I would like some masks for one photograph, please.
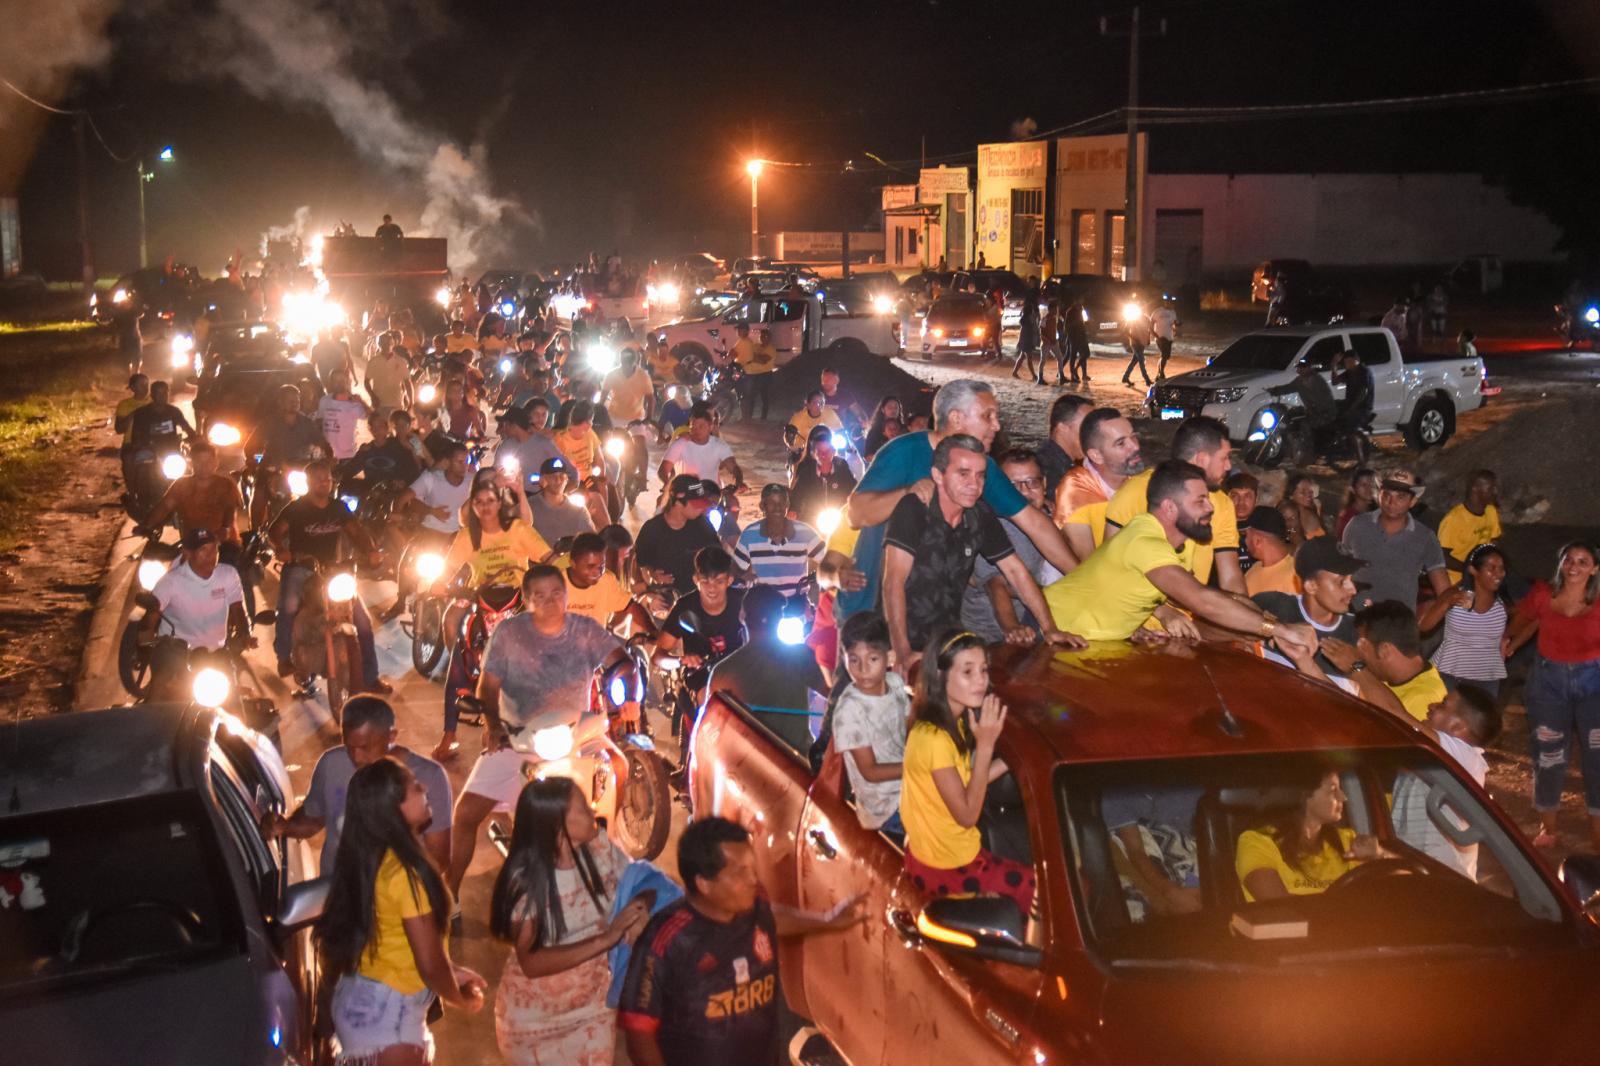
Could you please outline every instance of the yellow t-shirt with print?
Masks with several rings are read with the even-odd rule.
[[[1165,595],[1148,580],[1147,574],[1165,566],[1191,567],[1192,542],[1186,542],[1181,550],[1173,548],[1158,520],[1146,513],[1133,516],[1124,530],[1091,553],[1079,566],[1044,589],[1045,599],[1057,628],[1094,640],[1126,640],[1149,619],[1153,611],[1165,601]]]
[[[571,580],[570,557],[566,557],[564,567],[567,577],[567,612],[594,619],[602,628],[607,627],[612,616],[626,608],[631,600],[623,589],[616,575],[606,570],[593,585],[586,588],[578,588]]]
[[[981,834],[977,826],[963,827],[955,820],[933,780],[934,771],[954,767],[964,785],[970,781],[972,770],[972,755],[961,753],[954,742],[944,730],[928,722],[919,722],[909,730],[903,755],[900,810],[908,852],[925,865],[938,869],[955,869],[973,861],[981,848]]]
[[[1272,833],[1267,830],[1247,830],[1240,835],[1236,849],[1235,868],[1246,902],[1254,902],[1255,898],[1244,884],[1249,874],[1261,869],[1270,869],[1277,873],[1291,895],[1307,895],[1321,893],[1357,863],[1343,857],[1357,835],[1353,829],[1337,828],[1340,846],[1337,851],[1325,842],[1319,853],[1305,857],[1296,868],[1286,862]]]
[[[793,425],[798,432],[800,444],[806,442],[812,429],[818,425],[824,425],[837,432],[843,432],[844,428],[836,409],[830,406],[823,406],[820,416],[813,418],[808,409],[803,407],[790,418],[788,424]]]
[[[128,397],[120,401],[115,408],[114,419],[119,420],[127,419],[123,435],[123,444],[132,445],[132,425],[131,418],[134,413],[151,402],[151,398],[147,396],[142,398]]]
[[[1447,695],[1447,689],[1436,667],[1429,665],[1412,679],[1397,685],[1386,685],[1400,700],[1408,713],[1419,721],[1426,720],[1430,706],[1445,699]]]
[[[509,529],[496,533],[482,533],[478,549],[473,549],[469,532],[465,525],[455,534],[445,560],[444,579],[448,580],[464,565],[471,564],[472,582],[476,587],[490,581],[519,586],[528,567],[543,560],[551,551],[550,545],[526,521],[514,521]]]
[[[572,464],[578,480],[591,476],[595,465],[599,463],[602,452],[601,442],[592,429],[584,436],[576,439],[565,428],[554,433],[553,441],[566,460]]]
[[[1194,544],[1191,571],[1200,583],[1205,584],[1209,581],[1216,552],[1220,550],[1238,550],[1240,543],[1236,512],[1231,500],[1225,492],[1215,490],[1208,493],[1215,510],[1211,518],[1212,537],[1209,545]],[[1126,528],[1133,517],[1148,511],[1148,485],[1154,469],[1147,469],[1124,482],[1108,502],[1105,517],[1109,536],[1115,536],[1112,525]]]
[[[1442,518],[1438,528],[1438,538],[1442,548],[1459,563],[1464,563],[1469,553],[1480,544],[1499,540],[1503,533],[1498,508],[1492,504],[1486,506],[1482,515],[1475,515],[1463,504],[1458,504]]]
[[[385,854],[374,884],[374,916],[372,936],[358,966],[360,976],[383,983],[402,995],[413,995],[427,986],[419,971],[404,926],[405,919],[432,914],[432,909],[426,891],[420,882],[413,883],[409,874],[392,849]]]
[[[465,333],[458,335],[452,333],[446,335],[446,349],[447,353],[475,350],[478,342],[475,336]]]

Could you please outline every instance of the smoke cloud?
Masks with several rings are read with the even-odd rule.
[[[420,222],[424,233],[449,239],[452,268],[465,269],[488,261],[501,252],[513,227],[539,225],[536,219],[512,200],[494,195],[487,177],[486,152],[481,143],[464,148],[408,117],[392,94],[356,73],[360,57],[351,29],[311,0],[219,0],[214,19],[203,28],[209,70],[225,72],[255,97],[323,110],[362,155],[386,168],[392,175],[419,186],[426,199]],[[371,33],[372,21],[355,23]]]
[[[5,30],[0,33],[0,75],[22,92],[55,107],[71,76],[80,67],[102,63],[110,52],[103,30],[116,0],[53,0],[7,5]],[[12,191],[32,158],[34,142],[51,114],[0,85],[0,192]]]

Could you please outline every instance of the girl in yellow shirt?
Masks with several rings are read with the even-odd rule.
[[[379,1061],[397,1066],[421,1066],[432,1059],[432,1040],[425,1018],[435,996],[471,1014],[483,1008],[486,983],[480,974],[451,962],[445,935],[452,900],[420,837],[433,818],[425,788],[399,761],[386,757],[355,771],[346,793],[343,825],[325,912],[315,934],[325,973],[337,979],[331,1003],[340,1061]]]
[[[1339,826],[1347,800],[1336,770],[1317,767],[1301,789],[1301,801],[1271,825],[1242,833],[1236,846],[1235,867],[1247,902],[1323,892],[1357,864],[1387,855],[1373,836],[1357,835],[1354,830]]]
[[[935,635],[924,655],[903,758],[901,818],[906,830],[905,868],[918,888],[931,896],[993,894],[1012,897],[1026,915],[1030,911],[1035,885],[1034,871],[1026,865],[994,855],[983,848],[978,823],[989,783],[1007,771],[993,751],[1006,717],[1006,709],[989,689],[988,649],[980,636],[952,627]]]

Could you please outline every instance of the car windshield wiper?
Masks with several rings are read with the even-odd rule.
[[[1439,955],[1494,957],[1512,957],[1521,953],[1521,949],[1508,945],[1483,945],[1452,942],[1448,943],[1413,945],[1382,945],[1358,948],[1288,954],[1282,958],[1285,963],[1307,963],[1311,964],[1340,963]]]

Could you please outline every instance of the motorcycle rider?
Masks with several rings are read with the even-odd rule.
[[[1272,396],[1296,395],[1306,413],[1311,427],[1314,432],[1332,424],[1338,416],[1339,406],[1327,381],[1322,377],[1321,370],[1313,359],[1303,358],[1296,364],[1296,378],[1291,383],[1268,390]]]
[[[378,345],[376,353],[368,359],[363,380],[363,386],[374,409],[385,413],[409,408],[412,402],[413,390],[410,363],[395,347],[396,334],[388,330],[378,335]]]
[[[241,568],[241,540],[237,518],[243,510],[243,501],[237,486],[232,479],[218,473],[218,457],[215,448],[206,440],[197,440],[190,444],[190,459],[193,472],[173,482],[146,522],[151,528],[158,528],[170,518],[176,516],[179,528],[183,533],[202,528],[212,534],[218,545],[221,561],[237,570]]]
[[[148,609],[140,624],[141,641],[149,642],[158,636],[163,618],[174,636],[189,649],[219,650],[225,647],[254,647],[244,603],[244,592],[235,567],[219,561],[219,540],[211,529],[200,527],[186,530],[182,537],[182,560],[159,579],[151,593],[159,604]],[[181,664],[158,659],[152,662],[152,698],[167,689],[173,679],[182,675],[176,668]],[[185,694],[177,691],[166,693],[167,698],[185,699]]]
[[[715,488],[703,479],[685,474],[673,478],[667,485],[665,509],[642,524],[636,540],[633,557],[635,569],[634,578],[641,586],[649,584],[655,578],[666,576],[679,595],[686,595],[694,588],[695,562],[697,551],[720,544],[719,536],[705,516],[717,499]]]
[[[351,383],[351,374],[347,368],[340,366],[331,370],[323,379],[328,391],[319,399],[316,418],[321,422],[324,435],[329,443],[334,460],[349,460],[357,451],[356,438],[358,424],[371,413],[366,403],[354,394]]]
[[[1338,362],[1339,369],[1334,376],[1335,383],[1344,387],[1344,393],[1338,404],[1338,420],[1343,427],[1355,430],[1369,425],[1374,413],[1374,376],[1370,368],[1363,364],[1358,354],[1352,349],[1342,353]]]
[[[789,460],[791,468],[804,454],[804,446],[814,428],[824,426],[842,434],[846,432],[838,408],[826,404],[826,393],[818,388],[807,395],[805,406],[792,415],[787,424],[785,438],[789,438],[788,430],[792,429],[794,442],[791,446]]]
[[[713,436],[714,415],[710,405],[702,401],[691,406],[687,433],[675,440],[667,447],[657,473],[664,486],[672,483],[675,477],[689,475],[697,479],[717,481],[725,474],[735,483],[743,482],[742,473],[731,449],[720,436]]]
[[[276,409],[273,415],[256,426],[244,443],[243,450],[248,462],[253,461],[260,471],[280,472],[289,465],[307,461],[316,453],[328,451],[328,445],[320,422],[304,414],[301,408],[301,395],[297,386],[287,383],[279,386]],[[267,521],[268,492],[257,491],[252,500],[251,523],[257,528]]]
[[[363,494],[368,487],[387,481],[397,481],[409,485],[416,480],[420,473],[416,458],[408,444],[395,435],[392,416],[374,409],[366,419],[372,439],[359,447],[351,458],[339,464],[336,472],[343,481],[358,480],[358,494]]]
[[[510,809],[530,775],[534,758],[510,747],[513,736],[527,742],[540,728],[573,723],[588,705],[588,685],[596,669],[606,669],[627,658],[621,641],[590,618],[567,612],[566,581],[558,567],[540,563],[528,569],[522,581],[524,612],[502,621],[488,640],[476,696],[482,702],[486,726],[483,751],[471,769],[454,809],[448,882],[457,894],[476,847],[479,826],[492,811]]]
[[[303,589],[315,566],[326,572],[342,562],[341,540],[347,537],[358,551],[376,563],[382,556],[352,512],[333,495],[333,470],[331,460],[317,459],[306,467],[308,494],[287,504],[273,520],[268,533],[275,554],[282,562],[274,642],[279,677],[287,677],[294,673],[292,662],[294,620],[301,607]],[[370,618],[359,595],[350,604],[361,648],[364,672],[363,690],[387,694],[392,688],[380,680]]]
[[[501,441],[494,455],[494,464],[504,470],[516,470],[521,472],[525,489],[531,492],[542,475],[544,464],[550,460],[560,458],[560,453],[555,444],[549,437],[535,431],[535,423],[529,410],[519,407],[511,407],[498,420]]]
[[[196,433],[181,410],[169,402],[169,384],[165,381],[156,381],[150,384],[150,401],[134,411],[130,417],[129,431],[135,452],[178,448],[184,438],[195,438]]]
[[[119,450],[124,486],[128,485],[130,480],[131,460],[133,454],[132,439],[132,417],[135,412],[150,403],[150,385],[148,376],[142,373],[134,373],[128,380],[129,396],[119,401],[114,412],[113,429],[124,436]]]
[[[572,503],[570,465],[558,455],[545,460],[537,472],[537,482],[526,496],[534,527],[546,541],[553,544],[566,538],[595,530],[592,516],[583,498],[579,497],[581,505]]]

